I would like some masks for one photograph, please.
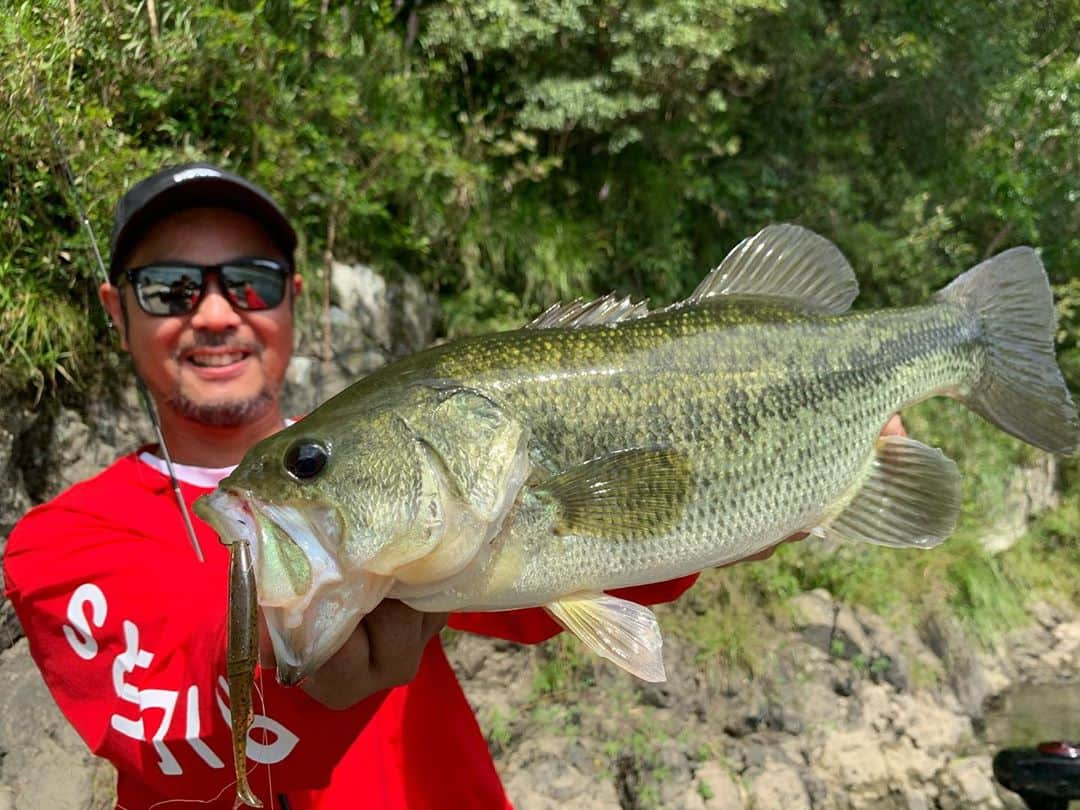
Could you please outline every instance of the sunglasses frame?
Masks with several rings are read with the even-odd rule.
[[[210,277],[215,275],[226,299],[236,309],[246,312],[264,312],[277,308],[286,298],[288,280],[294,270],[291,264],[274,259],[262,257],[242,257],[216,264],[203,264],[179,260],[154,262],[125,270],[121,273],[131,285],[137,305],[145,313],[153,317],[181,317],[189,315],[197,309],[207,293]],[[148,309],[143,297],[138,279],[139,273],[154,268],[179,268],[197,271],[202,275],[198,295],[186,310],[181,312],[155,312]],[[231,267],[241,267],[279,274],[281,285],[281,298],[273,306],[259,307],[244,306],[241,302],[232,298],[226,289],[222,273],[224,269]]]

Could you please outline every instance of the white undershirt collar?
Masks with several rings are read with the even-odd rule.
[[[174,462],[172,466],[178,480],[202,488],[214,488],[235,469],[236,465],[218,468],[203,467],[183,464]],[[147,451],[139,453],[138,459],[158,471],[168,478],[168,467],[163,459]],[[297,420],[291,419],[285,419],[285,428],[291,425]]]

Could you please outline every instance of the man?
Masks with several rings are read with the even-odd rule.
[[[157,447],[149,446],[121,458],[103,472],[29,512],[8,538],[4,562],[6,590],[24,627],[32,654],[58,704],[91,749],[117,765],[118,806],[132,810],[179,798],[207,807],[232,807],[233,779],[225,663],[226,552],[207,525],[194,520],[205,563],[192,550]],[[187,506],[223,479],[251,445],[286,425],[278,397],[293,344],[293,305],[303,286],[292,265],[297,236],[279,207],[262,188],[202,162],[163,170],[133,187],[118,204],[113,232],[110,279],[99,295],[155,402]],[[341,650],[297,690],[279,686],[270,670],[257,672],[256,722],[248,743],[249,779],[267,808],[494,808],[509,807],[479,729],[437,639],[447,616],[418,613],[389,600],[367,616]],[[542,610],[462,615],[450,617],[451,626],[532,644],[560,631]],[[692,577],[623,593],[646,603],[674,599],[693,582]]]

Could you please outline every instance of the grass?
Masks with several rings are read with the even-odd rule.
[[[4,358],[0,375],[0,390],[33,390],[39,398],[43,392],[53,390],[61,379],[71,384],[79,377],[91,348],[91,331],[88,327],[88,315],[45,288],[44,283],[35,277],[17,273],[10,264],[0,261],[0,357]]]
[[[594,656],[578,640],[568,633],[563,633],[546,643],[538,652],[540,659],[534,670],[532,689],[534,699],[546,695],[558,695],[574,689],[594,687],[595,683]]]

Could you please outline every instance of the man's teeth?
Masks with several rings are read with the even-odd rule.
[[[190,359],[196,365],[213,367],[224,366],[239,362],[243,359],[244,355],[241,353],[230,353],[226,354],[193,354]]]

